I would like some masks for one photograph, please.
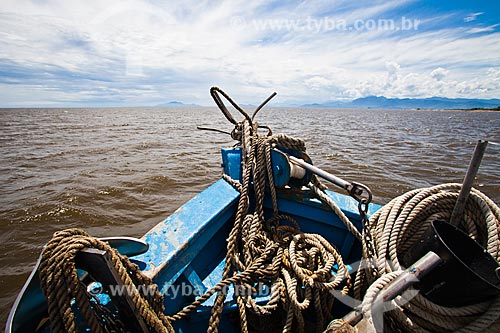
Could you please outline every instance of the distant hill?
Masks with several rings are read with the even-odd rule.
[[[185,104],[181,102],[177,101],[169,101],[171,102],[156,105],[156,107],[197,107],[200,105],[194,104]]]
[[[335,101],[324,103],[307,104],[303,107],[329,107],[352,108],[370,108],[393,109],[416,109],[420,108],[425,109],[470,109],[479,108],[494,109],[500,106],[500,99],[474,99],[456,98],[434,97],[421,99],[405,98],[388,98],[381,96],[367,96],[369,97],[359,98],[349,102],[343,102]]]

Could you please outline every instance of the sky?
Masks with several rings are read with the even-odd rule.
[[[257,105],[274,91],[279,93],[270,105],[296,105],[340,100],[345,101],[373,95],[397,98],[422,98],[436,96],[455,98],[500,98],[500,0],[419,0],[247,1],[209,1],[197,0],[175,1],[115,0],[0,0],[0,107],[68,107],[151,106],[172,101],[213,106],[209,93],[210,86],[219,86],[240,103]]]

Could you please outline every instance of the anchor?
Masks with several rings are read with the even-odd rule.
[[[449,307],[459,307],[489,300],[500,295],[500,264],[482,246],[457,227],[461,221],[465,205],[488,141],[478,141],[449,222],[441,220],[434,220],[419,241],[398,258],[402,265],[409,267],[376,296],[371,305],[371,313],[382,314],[387,303],[402,294],[412,286],[416,287],[427,299],[439,305]],[[364,316],[362,309],[355,309],[342,318],[343,322],[352,326],[358,324]],[[381,331],[380,322],[374,322],[375,330]],[[324,332],[334,332],[330,328]]]

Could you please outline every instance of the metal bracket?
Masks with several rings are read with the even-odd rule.
[[[109,290],[109,286],[125,287],[119,276],[119,275],[111,261],[109,254],[105,251],[91,248],[80,250],[76,257],[76,266],[87,271],[93,278],[101,283],[105,290]],[[139,312],[128,293],[125,292],[120,295],[109,295],[112,300],[123,313],[121,318],[128,329],[129,327],[132,332],[150,332],[144,320],[139,314]],[[126,290],[126,288],[122,288],[121,290]]]

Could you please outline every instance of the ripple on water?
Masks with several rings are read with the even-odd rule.
[[[42,247],[56,230],[72,227],[80,227],[97,236],[124,235],[140,236],[186,201],[220,176],[220,147],[231,147],[233,143],[229,136],[213,132],[197,131],[195,126],[199,125],[231,131],[231,126],[215,108],[173,109],[118,108],[114,109],[30,109],[0,110],[0,243],[2,247],[0,254],[0,323],[2,327],[11,304],[39,254]],[[481,138],[497,141],[500,136],[500,113],[432,112],[419,112],[384,110],[351,110],[267,108],[258,114],[258,122],[272,127],[274,133],[284,133],[306,139],[308,152],[315,164],[350,181],[362,181],[372,189],[376,201],[383,204],[411,189],[448,182],[461,182],[476,141]],[[498,203],[500,199],[500,146],[489,145],[477,178],[479,189]]]

